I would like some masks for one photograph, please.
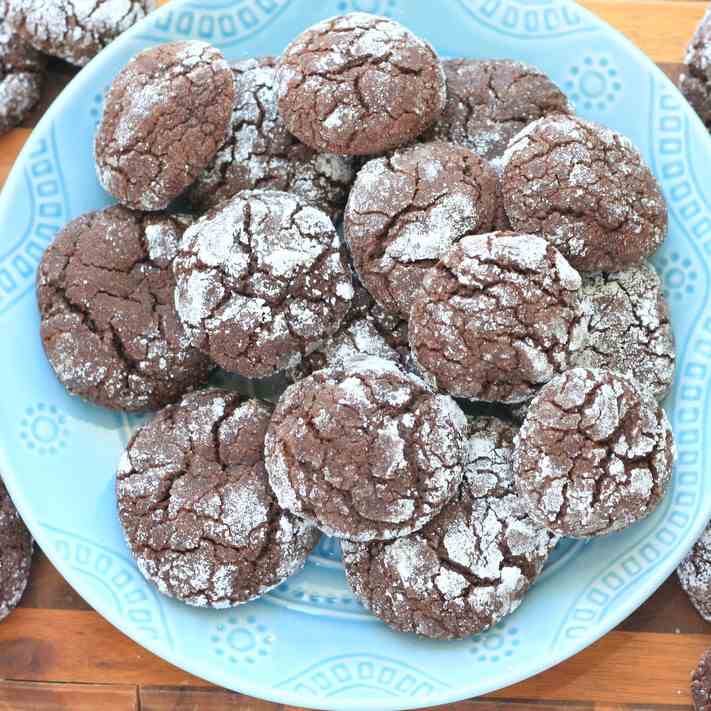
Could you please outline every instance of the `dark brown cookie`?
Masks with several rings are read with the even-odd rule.
[[[316,149],[344,155],[361,155],[378,154],[405,144],[421,134],[441,112],[446,98],[445,77],[436,54],[431,46],[394,21],[364,13],[352,13],[326,20],[306,30],[288,46],[281,57],[278,73],[278,107],[289,131],[302,141]]]
[[[460,638],[486,630],[517,608],[529,586],[539,574],[558,539],[527,516],[514,489],[511,465],[511,457],[515,427],[487,416],[471,421],[465,478],[457,495],[435,518],[419,531],[394,541],[378,541],[362,544],[342,542],[347,581],[365,606],[394,629],[440,639]]]
[[[324,368],[343,365],[354,358],[371,356],[388,359],[405,366],[409,351],[406,322],[386,313],[377,305],[364,287],[354,280],[354,296],[349,309],[341,324],[339,330],[318,349],[305,357],[299,365],[290,372],[291,379],[295,381]]]
[[[174,268],[176,276],[176,307],[181,320],[197,346],[223,368],[249,378],[260,378],[297,366],[304,356],[318,348],[337,331],[353,296],[350,273],[339,248],[339,239],[329,217],[297,196],[277,191],[256,190],[242,192],[213,210],[186,231]]]
[[[70,2],[66,0],[5,0],[8,12],[7,21],[20,36],[41,52],[58,57],[78,66],[83,66],[114,39],[144,17],[155,8],[155,0],[86,0]]]
[[[350,158],[326,153],[319,153],[301,143],[289,133],[277,111],[276,79],[276,59],[271,57],[239,61],[231,65],[236,84],[235,101],[232,114],[230,135],[210,164],[188,191],[188,199],[196,209],[207,210],[242,190],[258,188],[279,190],[294,193],[323,210],[335,221],[341,217],[355,173]]]
[[[133,436],[120,462],[116,485],[119,517],[129,546],[143,575],[163,593],[195,606],[230,607],[259,597],[301,568],[319,537],[317,530],[279,507],[267,482],[263,459],[263,443],[272,408],[259,400],[241,400],[238,394],[221,390],[206,390],[186,396],[179,404],[168,406]]]
[[[455,492],[461,479],[464,464],[466,420],[456,403],[450,397],[433,394],[418,377],[405,373],[393,362],[377,358],[351,360],[344,366],[319,371],[289,387],[277,405],[265,441],[265,459],[271,485],[281,506],[313,522],[325,533],[358,541],[395,538],[419,529],[438,513]]]
[[[639,384],[657,399],[663,399],[671,388],[675,366],[675,348],[668,307],[659,277],[649,264],[640,264],[620,272],[591,274],[583,277],[582,298],[588,317],[588,344],[573,357],[573,366],[609,369],[635,378]]]
[[[541,70],[531,65],[509,59],[493,60],[454,59],[441,62],[447,81],[447,101],[441,116],[427,133],[428,137],[449,141],[467,147],[488,160],[501,156],[512,138],[530,122],[553,113],[573,114],[572,107],[563,93]]]
[[[691,693],[694,709],[694,711],[711,711],[711,649],[707,649],[704,653],[699,661],[697,668],[693,672],[691,684]]]
[[[19,125],[28,115],[39,99],[45,72],[45,60],[36,50],[18,36],[10,31],[0,17],[0,135]]]
[[[578,538],[602,535],[625,528],[651,513],[662,499],[670,482],[674,452],[672,431],[666,415],[656,401],[628,377],[605,370],[577,368],[566,371],[544,386],[532,402],[516,440],[513,463],[516,486],[530,516],[556,534]]]
[[[503,232],[466,237],[454,245],[437,265],[426,273],[422,288],[415,297],[409,323],[410,342],[418,370],[430,384],[457,397],[492,402],[515,403],[529,399],[538,387],[569,366],[572,354],[583,345],[586,332],[582,306],[579,296],[581,278],[560,253],[542,237]]]
[[[218,50],[203,42],[187,41],[164,44],[145,50],[134,57],[113,81],[107,97],[104,112],[95,143],[98,177],[103,187],[123,204],[136,209],[162,210],[201,174],[227,137],[235,93],[234,79],[229,66]]]
[[[439,260],[453,244],[465,235],[491,231],[496,207],[496,174],[487,162],[466,148],[442,142],[433,142],[408,147],[388,157],[371,160],[359,172],[348,200],[344,220],[344,238],[350,249],[356,271],[360,279],[375,299],[386,310],[408,319],[413,296],[420,287],[425,271]]]
[[[104,210],[88,213],[69,223],[57,236],[44,255],[39,269],[37,291],[41,320],[41,335],[46,354],[59,379],[69,391],[101,405],[131,411],[154,409],[178,399],[188,390],[205,382],[211,368],[208,359],[192,347],[177,318],[173,300],[175,282],[170,266],[186,223],[183,219],[160,214],[145,214],[115,206]]]
[[[677,569],[677,574],[681,585],[689,597],[692,603],[699,613],[706,621],[711,622],[711,521],[706,527],[702,535],[687,556],[680,564]]]
[[[0,620],[4,619],[18,604],[26,587],[30,574],[33,545],[32,537],[18,513],[3,483],[0,479]]]
[[[575,268],[584,271],[618,271],[655,252],[666,237],[667,208],[658,183],[638,151],[627,138],[607,128],[577,117],[554,115],[532,122],[512,140],[503,157],[502,187],[506,212],[514,230],[544,235],[559,249]]]
[[[680,77],[679,85],[681,91],[707,127],[711,127],[711,64],[708,59],[711,45],[711,10],[707,10],[699,24],[687,48],[684,60],[685,68]]]

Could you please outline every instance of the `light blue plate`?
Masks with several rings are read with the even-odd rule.
[[[448,702],[489,692],[544,670],[586,647],[636,609],[669,575],[711,515],[711,492],[705,480],[711,443],[711,309],[709,303],[711,248],[711,142],[704,128],[669,81],[648,59],[595,17],[566,0],[216,0],[212,2],[173,2],[116,42],[77,76],[45,115],[20,156],[0,199],[0,337],[0,467],[11,493],[39,544],[74,588],[107,619],[146,648],[186,670],[228,688],[287,704],[333,709],[402,709]],[[623,533],[587,544],[565,542],[521,608],[496,629],[460,642],[436,643],[392,632],[369,616],[354,600],[345,583],[336,542],[325,538],[302,572],[261,600],[231,611],[199,611],[164,598],[145,582],[128,556],[115,511],[113,478],[116,464],[136,420],[82,403],[68,396],[52,374],[41,349],[33,285],[36,266],[47,243],[70,218],[109,203],[94,177],[92,142],[105,91],[114,76],[136,51],[171,39],[200,38],[218,45],[231,60],[281,51],[294,34],[323,17],[358,9],[393,16],[433,43],[442,56],[511,57],[539,64],[568,94],[582,114],[631,136],[660,178],[670,207],[670,237],[656,258],[672,308],[679,353],[678,377],[669,403],[679,454],[672,490],[656,514]]]

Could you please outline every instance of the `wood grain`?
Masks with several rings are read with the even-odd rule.
[[[5,711],[86,711],[139,711],[138,688],[132,685],[97,685],[32,683],[3,681],[0,685],[0,710]]]

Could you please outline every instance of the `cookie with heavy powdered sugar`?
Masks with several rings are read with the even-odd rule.
[[[119,465],[116,484],[119,517],[131,552],[141,572],[163,593],[195,606],[228,607],[243,603],[264,594],[302,567],[319,536],[316,529],[280,508],[268,484],[263,457],[264,436],[271,416],[271,406],[257,400],[243,400],[234,392],[207,390],[187,396],[178,404],[166,407],[132,437]]]

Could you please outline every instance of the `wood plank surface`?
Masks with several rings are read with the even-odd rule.
[[[0,627],[0,710],[135,711],[301,711],[221,690],[168,664],[132,642],[92,610],[63,580],[40,550],[35,556],[31,580],[20,607]],[[672,576],[647,603],[602,640],[553,669],[485,698],[439,707],[449,711],[671,711],[689,708],[689,677],[703,649],[711,645],[711,626],[700,618]],[[675,82],[678,78],[686,44],[709,4],[685,0],[583,0],[581,4],[617,28],[652,58]],[[43,100],[23,126],[0,138],[0,186],[4,181],[18,153],[50,103],[74,76],[75,70],[62,62],[50,61]]]

